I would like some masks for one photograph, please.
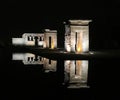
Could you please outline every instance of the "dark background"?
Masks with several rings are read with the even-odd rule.
[[[91,49],[119,49],[120,45],[119,34],[119,30],[120,24],[119,26],[120,19],[119,21],[120,14],[119,16],[120,5],[119,7],[120,2],[115,0],[113,1],[106,2],[100,1],[102,2],[96,1],[88,1],[86,0],[78,2],[79,1],[65,1],[67,2],[59,1],[54,1],[56,2],[50,1],[46,1],[46,0],[42,2],[31,2],[10,1],[0,6],[2,6],[1,10],[1,40],[5,41],[10,38],[8,37],[20,37],[23,32],[42,32],[42,30],[48,28],[52,29],[56,29],[58,32],[58,40],[60,40],[58,45],[62,47],[63,47],[64,31],[64,27],[63,22],[68,20],[71,19],[90,19],[94,21],[90,24],[90,45]]]
[[[0,37],[0,53],[1,65],[0,63],[1,71],[1,78],[2,96],[5,98],[22,98],[26,95],[26,98],[41,98],[41,96],[48,97],[52,97],[53,99],[64,98],[74,98],[95,100],[102,99],[106,99],[110,98],[114,100],[114,99],[119,98],[119,65],[120,67],[119,61],[120,59],[114,59],[116,58],[108,59],[94,60],[90,61],[89,81],[91,86],[91,89],[66,90],[66,91],[62,88],[55,87],[53,86],[44,88],[38,87],[40,82],[37,81],[36,80],[33,84],[33,79],[29,80],[30,81],[25,80],[20,83],[20,79],[16,79],[16,74],[19,69],[16,69],[17,64],[11,62],[10,49],[7,47],[11,45],[11,37],[20,37],[25,32],[42,32],[45,28],[56,29],[58,32],[58,46],[63,48],[64,44],[64,26],[63,22],[72,19],[91,19],[93,22],[90,23],[90,50],[109,50],[120,49],[120,29],[120,14],[119,16],[120,8],[120,2],[117,0],[107,2],[103,1],[91,1],[93,0],[88,1],[84,0],[85,1],[55,1],[31,2],[13,1],[5,2],[3,6],[1,3],[1,16],[0,20],[1,24]],[[37,73],[37,69],[32,72]],[[15,92],[10,92],[13,90]],[[21,66],[23,65],[19,65],[19,67]],[[20,92],[22,89],[22,93]]]

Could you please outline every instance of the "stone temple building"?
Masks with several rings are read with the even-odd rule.
[[[76,54],[88,52],[89,50],[89,22],[91,22],[91,20],[69,20],[68,24],[65,24],[65,41],[64,46],[65,44],[65,50],[68,52],[72,52]],[[64,66],[65,80],[64,78],[65,83],[69,83],[69,87],[71,88],[82,87],[87,87],[88,73],[88,67],[89,61],[87,60],[65,60],[64,62]]]
[[[89,51],[89,25],[88,25],[91,20],[69,20],[69,23],[65,25],[65,48],[67,52],[73,52],[78,53],[85,52]]]
[[[24,33],[22,36],[22,38],[12,38],[12,44],[14,45],[18,45],[33,46],[39,46],[45,48],[51,48],[52,49],[57,48],[57,32],[58,31],[54,30],[45,29],[44,33]]]
[[[86,53],[89,51],[89,23],[92,21],[90,20],[69,20],[68,23],[65,24],[65,37],[64,46],[65,52],[63,51],[65,53],[72,54],[70,53],[77,55],[77,54]],[[82,59],[84,60],[64,60],[64,77],[65,75],[64,83],[69,83],[69,87],[71,88],[80,87],[87,87],[88,73],[88,66],[89,62],[90,61]],[[35,46],[39,46],[45,48],[49,48],[53,49],[57,48],[57,31],[55,30],[50,30],[46,29],[44,33],[40,34],[28,33],[23,34],[22,38],[13,38],[12,41],[13,45],[18,45]],[[26,64],[44,64],[44,68],[47,69],[55,69],[56,63],[56,61],[51,60],[44,58],[39,58],[39,59],[36,63],[34,59],[35,59],[34,55],[31,55],[27,56],[27,55],[22,58],[25,65]],[[15,55],[14,54],[13,59],[15,59]],[[25,58],[26,57],[28,58]]]

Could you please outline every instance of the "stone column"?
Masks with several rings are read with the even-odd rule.
[[[88,73],[88,61],[87,60],[83,60],[82,62],[81,75],[81,82],[83,83],[87,83]]]
[[[24,38],[25,38],[25,45],[27,45],[28,40],[28,36],[26,34]]]
[[[43,47],[46,48],[47,46],[46,45],[47,43],[46,38],[46,34],[44,32],[44,42]]]
[[[71,61],[70,62],[70,81],[71,83],[74,79],[75,75],[75,61],[73,60]]]
[[[47,32],[46,37],[46,41],[45,39],[46,43],[46,48],[49,48],[49,37]]]
[[[54,34],[54,48],[57,48],[57,34]]]
[[[84,52],[90,51],[89,50],[89,27],[88,26],[84,26],[83,34],[82,38],[83,37],[82,43],[83,51]]]
[[[74,52],[75,52],[75,43],[76,45],[75,40],[75,32],[71,32],[71,51]]]

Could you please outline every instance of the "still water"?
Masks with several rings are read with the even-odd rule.
[[[24,66],[24,67],[28,66],[28,67],[30,66],[36,68],[34,67],[39,66],[41,69],[43,73],[47,74],[52,73],[56,74],[56,77],[58,80],[57,76],[57,72],[60,73],[59,77],[61,78],[59,79],[64,79],[62,80],[61,81],[61,85],[65,86],[64,85],[68,86],[66,87],[69,88],[87,88],[88,86],[87,87],[88,73],[88,60],[53,60],[46,58],[30,53],[12,53],[12,61],[21,61],[21,62]]]
[[[0,69],[1,79],[1,93],[5,100],[6,99],[11,98],[15,98],[15,100],[26,98],[26,99],[30,99],[32,98],[33,100],[37,98],[39,99],[42,97],[47,98],[49,97],[53,99],[66,99],[71,98],[76,99],[80,98],[81,99],[93,100],[102,99],[106,97],[110,98],[111,97],[119,97],[119,95],[117,95],[117,91],[120,89],[119,84],[119,68],[120,62],[119,64],[120,59],[117,58],[103,59],[79,60],[51,60],[47,58],[42,57],[39,55],[32,54],[28,52],[12,52],[10,49],[6,48],[1,48],[0,51],[0,65],[1,71]],[[110,93],[108,94],[105,93]]]
[[[14,97],[18,98],[23,97],[29,98],[33,97],[39,97],[39,99],[42,95],[44,98],[51,97],[56,97],[56,96],[62,99],[65,98],[71,97],[78,98],[76,97],[85,98],[93,98],[95,94],[96,90],[96,82],[95,69],[91,67],[94,64],[90,62],[92,61],[84,60],[52,60],[47,58],[41,57],[43,56],[33,54],[28,52],[12,52],[11,50],[7,49],[1,49],[0,57],[1,63],[1,72],[2,76],[1,80],[2,86],[2,92],[5,96],[6,97]]]

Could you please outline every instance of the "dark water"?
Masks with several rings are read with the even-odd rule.
[[[57,71],[53,72],[46,73],[45,70],[42,65],[25,65],[20,61],[13,61],[12,58],[12,54],[13,52],[7,48],[1,48],[0,51],[0,58],[1,62],[0,65],[1,71],[0,69],[1,77],[1,96],[7,99],[9,98],[20,99],[26,98],[25,99],[34,99],[46,98],[50,97],[50,99],[59,99],[57,98],[63,99],[68,98],[75,99],[77,98],[82,99],[95,100],[107,98],[116,98],[120,97],[118,92],[120,87],[119,84],[119,79],[120,81],[119,74],[119,68],[120,64],[119,63],[120,59],[114,59],[89,60],[88,80],[88,84],[91,88],[82,88],[68,89],[66,85],[63,85],[64,78],[63,71],[64,65],[62,61],[57,64]]]

